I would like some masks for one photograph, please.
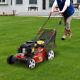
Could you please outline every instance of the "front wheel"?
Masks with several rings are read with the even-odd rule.
[[[35,60],[33,59],[29,59],[28,58],[27,63],[28,68],[32,69],[35,68]]]
[[[52,50],[50,50],[47,55],[47,59],[50,60],[52,60],[54,57],[54,51]]]

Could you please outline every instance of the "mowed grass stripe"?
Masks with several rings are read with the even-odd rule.
[[[80,80],[80,62],[79,64],[80,58],[80,34],[80,20],[73,19],[71,25],[72,30],[73,34],[72,38],[70,39],[64,40],[66,41],[61,41],[61,38],[63,34],[64,28],[62,23],[62,25],[58,25],[59,20],[61,19],[57,18],[51,18],[47,25],[45,27],[49,28],[53,28],[57,29],[56,43],[55,54],[56,54],[54,60],[50,61],[46,61],[38,65],[37,66],[36,68],[32,70],[28,69],[25,65],[21,64],[17,64],[11,65],[7,64],[6,59],[9,55],[13,54],[15,55],[20,44],[24,43],[24,42],[32,39],[36,36],[35,35],[39,29],[45,21],[48,18],[38,17],[24,17],[4,16],[2,17],[1,15],[0,20],[0,80],[23,80],[21,79],[28,80],[61,80]]]

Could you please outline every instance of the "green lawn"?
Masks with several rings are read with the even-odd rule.
[[[80,20],[73,19],[71,25],[72,27],[73,37],[64,41],[61,41],[61,37],[63,33],[64,28],[63,25],[58,25],[58,23],[60,19],[58,18],[52,18],[46,26],[48,27],[57,29],[56,44],[57,45],[55,51],[56,51],[56,55],[54,59],[55,60],[50,61],[46,61],[43,63],[42,63],[34,69],[31,70],[25,67],[27,66],[23,65],[11,65],[7,64],[6,60],[9,55],[13,54],[15,55],[17,51],[17,49],[21,43],[25,42],[26,40],[30,40],[34,37],[37,32],[39,28],[44,22],[47,18],[35,17],[18,17],[10,16],[12,17],[6,16],[1,16],[0,19],[0,80],[80,80],[80,47]]]

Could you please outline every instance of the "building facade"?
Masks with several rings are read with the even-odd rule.
[[[52,5],[54,0],[0,0],[0,14],[7,13],[5,14],[9,14],[15,12],[17,14],[21,13],[22,12],[26,12],[35,11],[33,12],[37,11],[35,12],[49,11],[49,9],[50,9]],[[74,3],[80,2],[80,0],[73,0],[73,4]]]

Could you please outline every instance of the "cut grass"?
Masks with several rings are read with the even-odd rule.
[[[31,70],[25,67],[27,66],[23,65],[15,65],[17,64],[11,65],[7,64],[6,60],[9,55],[13,54],[15,55],[17,51],[17,47],[24,42],[30,40],[35,37],[35,33],[36,34],[38,30],[47,18],[35,17],[16,17],[12,16],[8,17],[4,16],[2,17],[1,15],[0,20],[0,80],[80,80],[80,49],[80,30],[80,20],[73,19],[71,24],[72,28],[73,36],[71,39],[68,39],[64,41],[61,41],[61,39],[63,32],[64,28],[63,25],[58,25],[59,18],[52,18],[46,26],[50,28],[55,28],[57,29],[56,46],[57,44],[56,51],[56,55],[54,59],[55,60],[50,61],[46,61],[42,63],[34,69]]]

